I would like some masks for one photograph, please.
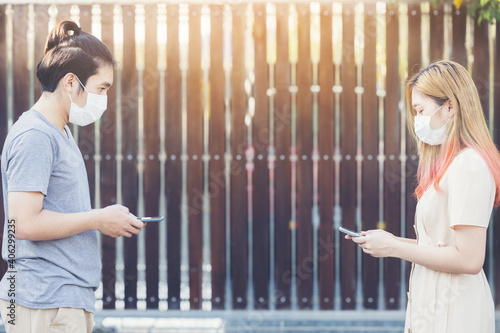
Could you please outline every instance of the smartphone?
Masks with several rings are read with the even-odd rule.
[[[143,218],[138,218],[140,221],[145,222],[159,222],[165,219],[163,218],[165,217],[141,217]]]
[[[341,227],[339,227],[339,231],[340,231],[349,235],[353,237],[361,237],[362,235],[362,234],[345,228]]]

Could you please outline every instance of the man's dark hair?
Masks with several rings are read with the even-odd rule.
[[[87,79],[98,72],[99,67],[107,65],[114,66],[115,62],[111,53],[108,48],[104,43],[94,36],[81,30],[75,22],[68,20],[64,20],[57,24],[49,34],[47,38],[44,55],[37,67],[37,77],[40,82],[42,87],[42,91],[54,92],[60,79],[69,73],[73,73],[79,78],[83,85],[86,85]]]

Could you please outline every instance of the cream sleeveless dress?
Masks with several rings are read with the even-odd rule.
[[[445,273],[429,269],[420,265],[413,264],[409,282],[408,303],[406,317],[405,333],[495,333],[495,313],[493,300],[489,285],[483,270],[477,275]],[[468,148],[458,153],[440,182],[441,191],[437,192],[432,185],[420,198],[416,210],[416,224],[417,242],[419,246],[451,246],[455,244],[454,227],[458,225],[467,225],[488,228],[495,195],[495,183],[489,167],[479,154],[472,149]]]

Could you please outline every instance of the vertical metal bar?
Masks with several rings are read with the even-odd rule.
[[[7,94],[7,69],[8,71],[7,57],[8,49],[5,47],[0,50],[0,90],[3,94]],[[2,100],[0,104],[0,120],[2,124],[0,126],[0,141],[3,142],[7,134],[8,121],[7,106],[7,102],[8,96],[5,96]],[[6,16],[6,10],[9,5],[2,5],[0,8],[0,27],[3,27],[0,31],[0,39],[3,45],[7,46],[6,25],[7,21]],[[4,211],[0,208],[0,223],[4,223]],[[6,269],[6,263],[4,266],[0,267],[1,271],[0,273],[4,273]],[[2,153],[3,147],[4,146],[0,146],[0,157]],[[0,193],[0,199],[2,196]],[[3,224],[2,229],[3,231]]]
[[[362,149],[363,131],[362,114],[363,104],[362,104],[364,88],[363,87],[363,76],[364,48],[364,5],[360,3],[355,6],[355,27],[354,52],[356,68],[356,85],[355,89],[356,97],[356,161],[357,165],[356,212],[356,230],[362,230],[361,216],[362,198],[362,168],[363,154]],[[356,253],[356,309],[363,309],[363,287],[362,278],[363,256],[361,249],[357,246]]]
[[[80,7],[77,5],[72,5],[69,9],[70,16],[70,20],[74,21],[77,25],[81,27],[80,12]],[[79,142],[80,127],[74,124],[70,124],[71,129],[74,138],[77,143]],[[61,18],[59,17],[65,14],[57,11],[59,11],[56,6],[57,13],[59,16],[54,19],[53,23],[53,27],[57,24],[59,19]]]
[[[158,49],[158,14],[156,5],[145,5],[145,18],[143,26],[147,32],[144,40],[145,48],[144,52],[149,55],[144,58],[143,110],[144,154],[144,186],[143,190],[144,202],[144,212],[146,216],[158,216],[160,209],[159,201],[160,195],[160,169],[159,153],[160,149],[159,140],[159,92]],[[150,225],[141,233],[145,239],[145,265],[146,309],[158,309],[159,305],[159,227],[165,223],[155,223]]]
[[[342,10],[342,3],[335,2],[332,6],[333,17],[332,22],[332,35],[333,61],[335,68],[335,78],[333,90],[335,97],[335,106],[334,110],[335,116],[335,149],[334,153],[335,167],[335,195],[334,218],[335,248],[335,294],[334,309],[341,309],[342,303],[342,297],[340,279],[341,274],[340,267],[340,235],[338,228],[341,224],[340,189],[340,162],[342,157],[340,147],[340,94],[342,90],[340,79],[340,68],[342,61],[342,37],[343,33]]]
[[[334,196],[334,163],[333,159],[334,145],[334,95],[331,89],[334,84],[334,74],[332,40],[332,17],[331,4],[322,2],[320,10],[320,48],[319,73],[318,81],[320,88],[318,95],[318,142],[320,159],[318,169],[318,185],[320,224],[318,234],[318,253],[319,265],[318,270],[319,298],[320,310],[332,310],[335,284],[334,269],[334,239],[333,218]]]
[[[35,22],[36,16],[34,6],[34,4],[28,4],[28,16],[27,39],[27,52],[28,50],[27,59],[27,66],[29,75],[28,92],[28,104],[30,108],[35,102]]]
[[[363,48],[363,95],[362,101],[363,105],[362,122],[362,151],[363,155],[362,168],[362,186],[363,194],[361,202],[362,224],[362,230],[368,230],[376,228],[379,220],[378,203],[379,190],[378,183],[378,163],[376,159],[378,152],[378,101],[376,93],[377,77],[376,55],[377,49],[377,26],[376,3],[365,4],[364,9],[365,16],[364,21]],[[370,256],[362,256],[363,272],[363,287],[364,309],[376,309],[378,302],[378,288],[379,284],[378,277],[378,264],[379,260]]]
[[[245,15],[246,22],[245,35],[245,67],[246,71],[245,88],[247,96],[247,113],[245,117],[245,123],[247,127],[247,137],[248,147],[246,151],[247,190],[247,198],[248,220],[247,228],[248,236],[248,266],[247,309],[253,308],[253,246],[253,194],[253,188],[249,185],[253,183],[254,157],[255,153],[252,136],[253,128],[253,119],[255,112],[255,103],[253,87],[255,80],[255,75],[254,71],[255,67],[253,34],[254,18],[254,14],[252,5],[248,4]]]
[[[138,105],[137,113],[138,147],[137,157],[138,181],[138,207],[137,214],[143,217],[145,213],[144,200],[144,167],[145,159],[144,136],[144,86],[145,46],[145,10],[144,5],[136,5],[135,9],[136,21],[135,27],[136,49],[136,66],[138,81],[137,85]],[[137,262],[138,278],[137,294],[138,302],[138,309],[146,309],[145,301],[146,295],[145,270],[145,262],[144,251],[145,241],[144,237],[145,233],[141,233],[138,237],[138,258]]]
[[[70,19],[80,26],[81,25],[80,18],[80,9],[78,5],[72,5],[70,9]],[[56,23],[57,25],[57,22]]]
[[[136,56],[136,33],[135,24],[136,18],[134,5],[123,5],[123,41],[123,50],[129,51],[123,56],[122,79],[121,83],[123,100],[121,105],[122,109],[122,136],[119,138],[122,142],[122,154],[124,155],[122,161],[122,194],[123,204],[129,208],[132,212],[138,212],[138,206],[137,193],[139,193],[138,182],[138,163],[137,159],[138,147],[138,84],[139,86]],[[138,269],[138,237],[131,237],[123,240],[123,244],[125,280],[125,308],[137,309]]]
[[[400,136],[401,140],[399,157],[401,165],[400,167],[401,173],[400,177],[401,183],[400,191],[401,195],[400,235],[403,237],[408,233],[406,229],[407,223],[406,218],[407,214],[406,209],[406,185],[407,177],[406,173],[407,167],[407,155],[406,146],[407,148],[406,117],[407,113],[405,101],[406,97],[404,93],[405,89],[405,81],[408,75],[408,4],[404,3],[399,3],[399,62],[400,94],[399,111],[400,109]],[[406,269],[407,265],[405,260],[401,260],[400,291],[400,302],[399,300],[400,309],[406,309],[406,292],[407,288],[406,273]],[[445,50],[451,51],[451,47],[447,48],[445,44]]]
[[[289,44],[290,78],[291,110],[291,147],[290,151],[291,173],[291,245],[290,249],[291,253],[291,309],[297,309],[297,221],[297,162],[298,158],[297,151],[297,94],[298,90],[297,83],[298,44],[298,15],[296,7],[293,3],[289,9]]]
[[[385,88],[389,93],[385,96],[384,124],[385,128],[384,135],[384,153],[386,158],[384,160],[384,224],[382,227],[393,234],[400,234],[401,213],[400,209],[401,203],[400,185],[401,167],[399,158],[401,141],[400,134],[400,100],[398,92],[400,88],[399,45],[399,12],[396,4],[387,7],[386,24],[386,81]],[[400,297],[399,279],[400,269],[400,260],[392,258],[384,258],[384,282],[386,303],[387,309],[395,309],[399,308],[398,304]]]
[[[54,27],[57,23],[57,21],[58,9],[56,5],[51,5],[48,10],[49,17],[48,28],[48,32],[50,32]]]
[[[94,184],[95,189],[94,204],[94,208],[97,209],[101,208],[101,187],[100,185],[101,179],[101,123],[102,122],[98,121],[94,123],[94,167],[95,171]],[[98,5],[92,5],[92,35],[96,36],[97,38],[101,39],[101,7]],[[97,237],[100,251],[102,251],[102,236],[99,232]]]
[[[210,237],[206,240],[210,250],[209,264],[211,269],[208,273],[210,279],[208,283],[210,294],[207,302],[210,309],[224,309],[226,264],[225,259],[225,222],[226,216],[225,203],[226,199],[225,192],[226,182],[225,184],[226,164],[223,159],[225,152],[226,135],[224,130],[225,126],[225,100],[224,45],[224,5],[210,5],[210,36],[206,46],[209,50],[210,58],[210,69],[208,78],[210,89],[205,102],[210,103],[209,137],[210,147],[208,151],[211,155],[209,167],[209,185],[207,193],[210,197]]]
[[[211,269],[210,225],[210,215],[211,207],[210,202],[209,187],[210,175],[209,162],[211,158],[209,150],[209,145],[210,129],[209,122],[211,109],[210,108],[210,82],[209,78],[210,68],[210,53],[211,25],[210,8],[205,5],[201,11],[201,58],[202,84],[203,126],[203,190],[204,194],[203,211],[203,228],[202,267],[203,271],[202,282],[202,308],[205,310],[210,310],[212,305],[211,300],[212,296]]]
[[[377,5],[377,52],[376,56],[377,60],[377,92],[379,109],[378,110],[379,132],[379,153],[377,157],[379,164],[379,228],[383,227],[384,215],[384,167],[385,153],[384,142],[385,138],[384,131],[385,130],[384,123],[384,99],[386,95],[385,85],[386,65],[386,4],[378,2]],[[385,306],[384,271],[384,261],[382,258],[379,262],[379,289],[378,310],[385,310]]]
[[[268,84],[269,80],[268,74],[267,50],[266,3],[257,3],[252,5],[254,9],[254,32],[253,32],[255,79],[254,89],[255,107],[256,112],[253,118],[253,144],[255,156],[253,174],[253,183],[249,184],[253,189],[253,234],[260,237],[254,237],[253,256],[253,265],[257,268],[253,272],[253,286],[254,309],[268,309],[269,305],[269,220],[269,162],[268,158],[269,140]]]
[[[430,5],[427,1],[421,4],[421,49],[422,53],[421,57],[422,61],[422,66],[425,67],[430,63],[430,19],[429,15],[430,9]]]
[[[101,150],[100,121],[98,121],[93,124],[94,128],[94,139],[93,137],[94,145],[94,153],[93,157],[94,161],[94,201],[93,205],[95,209],[101,208],[100,173]],[[101,27],[100,22],[101,14],[101,10],[99,5],[93,5],[92,10],[92,22],[91,33],[98,38],[101,39]],[[98,232],[97,236],[98,240],[98,246],[101,258],[102,258],[102,234]],[[79,16],[79,8],[74,6],[72,6],[71,11],[78,12],[78,18]],[[100,298],[104,298],[103,294]]]
[[[94,123],[94,152],[95,174],[95,200],[94,206],[96,209],[100,208],[101,199],[100,192],[100,172],[101,150],[100,121]],[[92,34],[101,40],[101,9],[99,5],[92,5]]]
[[[233,23],[231,6],[225,4],[224,15],[224,23],[223,28],[224,32],[223,63],[225,75],[225,127],[226,137],[225,162],[226,205],[225,234],[226,248],[225,246],[226,264],[226,277],[225,300],[225,309],[231,309],[232,291],[231,268],[231,162],[232,158],[231,153],[231,139],[232,135],[231,116],[231,98],[232,94],[231,89],[232,57],[232,29]],[[215,303],[222,300],[214,299]]]
[[[474,28],[475,26],[474,19],[469,16],[471,15],[466,15],[466,32],[465,45],[467,56],[467,64],[466,68],[471,75],[474,59]]]
[[[290,163],[288,157],[291,153],[290,148],[291,134],[290,127],[287,120],[291,118],[290,72],[288,12],[289,14],[289,4],[282,3],[268,6],[268,16],[270,23],[275,23],[276,38],[271,38],[274,32],[269,31],[268,41],[276,41],[268,45],[268,58],[274,58],[274,73],[269,84],[277,89],[274,98],[274,107],[269,110],[271,133],[275,132],[274,136],[270,136],[270,159],[274,162],[269,164],[273,171],[273,200],[274,218],[273,227],[275,255],[275,278],[277,303],[275,308],[282,309],[291,309],[291,273],[292,266],[290,253],[291,239],[291,210],[291,202],[288,196],[291,191],[291,176]],[[276,153],[276,159],[272,154]]]
[[[452,3],[444,3],[444,17],[443,21],[444,29],[444,36],[443,59],[445,60],[451,60],[453,47],[453,35],[452,12]]]
[[[274,119],[274,105],[276,90],[274,82],[274,76],[276,60],[276,37],[276,24],[277,26],[275,7],[266,6],[267,46],[267,61],[269,68],[269,80],[268,87],[269,105],[268,109],[269,115],[269,147],[268,152],[269,174],[269,188],[270,193],[269,200],[270,213],[269,226],[270,260],[269,304],[269,309],[273,311],[276,307],[276,296],[277,294],[275,272],[276,263],[275,240],[275,166],[276,156],[275,152]]]
[[[341,100],[341,116],[340,121],[341,125],[341,138],[340,147],[342,156],[340,162],[340,200],[342,219],[342,225],[350,229],[356,228],[356,188],[357,174],[355,157],[356,153],[356,113],[355,109],[356,101],[355,91],[356,79],[356,68],[354,60],[354,36],[355,28],[354,24],[355,10],[355,3],[343,4],[343,45],[341,75],[342,91],[340,96]],[[342,255],[341,262],[342,304],[343,309],[349,309],[354,310],[356,306],[356,263],[356,254],[357,248],[352,246],[347,242],[340,242],[340,250]]]
[[[189,88],[189,98],[187,98],[187,131],[187,175],[188,221],[189,265],[190,309],[201,309],[202,285],[203,220],[203,164],[201,158],[203,154],[203,116],[202,93],[202,72],[200,56],[202,52],[201,47],[202,43],[200,34],[202,5],[192,4],[189,9],[189,50],[187,78],[186,84]]]
[[[3,143],[7,135],[7,128],[8,124],[6,104],[7,98],[5,95],[7,91],[7,79],[6,75],[7,67],[7,61],[6,59],[7,51],[5,47],[6,43],[6,18],[5,11],[8,5],[0,5],[0,40],[3,46],[0,51],[0,91],[2,95],[0,103],[0,142]],[[4,225],[6,218],[3,207],[0,211],[0,236],[3,240],[3,235]],[[4,275],[8,268],[6,261],[0,263],[0,274]],[[0,200],[2,203],[4,199],[3,192],[0,192]],[[0,159],[3,152],[3,147],[0,145]]]
[[[418,162],[417,149],[415,142],[411,134],[407,130],[406,139],[406,166],[405,170],[406,188],[406,204],[405,208],[406,212],[406,235],[401,236],[415,239],[414,220],[417,201],[414,195],[416,175]],[[409,4],[408,27],[408,74],[413,75],[420,70],[421,64],[421,27],[420,4]],[[405,282],[409,281],[411,263],[407,261],[406,268],[406,275]],[[458,57],[454,48],[454,58]],[[465,33],[458,35],[464,38]],[[402,106],[406,107],[406,103]]]
[[[315,153],[313,143],[313,113],[312,105],[314,88],[312,82],[313,68],[311,58],[311,6],[307,4],[297,4],[298,20],[298,56],[296,76],[297,88],[296,106],[297,114],[296,140],[297,144],[295,149],[299,158],[297,162],[297,174],[295,178],[298,199],[295,205],[297,210],[296,237],[296,249],[292,252],[296,253],[297,277],[297,305],[299,309],[311,309],[313,305],[314,263],[318,256],[313,252],[313,242],[314,218],[312,214],[314,198],[313,189],[314,185],[313,176],[313,161],[312,157]]]
[[[488,102],[489,108],[489,113],[488,117],[489,123],[489,129],[490,133],[494,138],[495,110],[494,106],[495,104],[494,95],[496,82],[495,81],[495,54],[496,32],[496,27],[498,23],[496,21],[488,26],[489,30],[488,46],[489,60],[489,79],[488,83],[489,91],[489,98]]]
[[[434,62],[443,59],[447,50],[446,50],[444,46],[445,42],[446,35],[445,37],[444,16],[444,5],[434,5],[430,8],[429,19],[430,23],[428,28],[430,41],[429,48],[430,62]]]
[[[135,36],[136,42],[135,46],[137,75],[138,79],[137,84],[137,121],[138,141],[137,145],[138,149],[137,154],[138,190],[137,214],[143,217],[145,213],[144,200],[144,168],[145,158],[144,135],[144,79],[145,57],[145,9],[144,5],[135,5]],[[138,309],[145,309],[146,305],[145,258],[145,233],[139,233],[138,238],[137,269],[138,273],[137,292],[138,303],[137,305]]]
[[[246,7],[245,3],[232,6],[233,23],[232,28],[232,53],[231,58],[232,62],[231,93],[232,98],[231,141],[231,209],[230,213],[231,217],[231,270],[232,278],[231,282],[232,294],[230,309],[242,309],[246,308],[248,270],[247,237],[246,231],[248,214],[247,210],[246,185],[247,178],[245,164],[247,159],[243,155],[247,146],[247,137],[245,119],[248,103],[246,99],[245,82],[246,73],[245,64],[245,57],[241,56],[245,52],[245,30],[246,22],[245,17]]]
[[[14,104],[14,99],[13,66],[13,16],[14,12],[11,4],[8,4],[5,11],[6,19],[5,33],[6,37],[6,61],[7,95],[7,131],[9,131],[13,124]]]
[[[28,61],[28,43],[26,29],[19,29],[19,27],[28,26],[28,5],[20,4],[13,6],[12,25],[12,55],[13,77],[13,120],[16,121],[24,111],[29,110],[28,101],[28,95],[27,93],[29,89],[28,80],[29,73],[26,65]]]
[[[489,25],[489,36],[488,40],[489,56],[489,82],[488,86],[489,90],[489,97],[488,104],[489,113],[488,117],[489,131],[494,141],[495,139],[495,107],[494,109],[495,101],[495,53],[496,33],[497,20],[494,23]],[[489,225],[490,229],[488,233],[488,253],[489,251],[487,266],[488,264],[488,281],[494,281],[495,253],[495,248],[494,239],[495,231],[494,214],[492,214]],[[490,283],[493,295],[495,295],[495,283]],[[498,215],[498,211],[494,213]]]
[[[491,34],[494,36],[495,44],[495,67],[494,78],[495,82],[499,82],[500,78],[500,62],[498,61],[498,57],[500,54],[500,43],[497,38],[499,34],[500,25],[496,21],[494,33]],[[492,293],[496,304],[500,301],[499,293],[500,289],[499,287],[500,269],[500,265],[496,264],[495,267],[494,280],[489,280],[492,288]],[[493,122],[495,130],[493,136],[494,141],[497,147],[500,142],[500,118],[497,113],[497,117],[493,118],[494,122]],[[493,223],[490,223],[490,227],[493,227],[491,233],[498,237],[498,227],[494,227],[500,223],[500,214],[498,211],[493,214]],[[490,108],[490,110],[498,109],[500,102],[500,88],[497,83],[494,86],[494,102],[495,108]],[[498,241],[494,246],[494,255],[499,257],[499,252]]]
[[[181,224],[181,310],[188,310],[190,305],[189,300],[190,296],[189,289],[189,255],[188,232],[188,222],[187,177],[187,112],[187,76],[188,64],[189,42],[189,6],[182,3],[179,7],[179,38],[180,58],[181,80],[181,106],[182,148],[182,154],[181,158],[182,164],[182,195]]]
[[[113,52],[116,63],[115,72],[115,79],[114,88],[116,92],[115,103],[116,107],[115,122],[116,129],[115,134],[116,154],[115,158],[116,164],[116,186],[117,204],[123,204],[122,187],[122,166],[123,156],[122,154],[123,148],[121,139],[123,134],[122,125],[122,86],[123,48],[123,13],[120,5],[115,5],[113,11],[113,34],[114,48]],[[115,305],[116,309],[123,309],[125,305],[124,258],[123,253],[123,238],[121,237],[116,240],[116,267],[115,265],[116,276],[115,291],[117,300]]]
[[[95,183],[95,187],[94,208],[97,209],[101,208],[100,177],[101,146],[101,140],[100,129],[101,121],[94,122],[94,157],[95,175],[94,179]],[[92,34],[98,38],[98,39],[102,39],[101,34],[101,10],[100,5],[92,5]],[[101,248],[101,235],[99,232],[99,244],[99,248]]]
[[[166,60],[167,56],[167,13],[166,4],[158,4],[157,15],[157,19],[158,23],[157,28],[158,49],[159,93],[159,140],[160,148],[159,152],[160,166],[160,203],[159,214],[162,216],[167,216],[166,205],[166,197],[165,193],[166,187],[166,182],[165,167],[167,158],[165,141],[166,137],[166,129],[164,125],[166,120],[166,107],[165,84],[165,80],[167,64]],[[159,283],[159,310],[166,310],[168,306],[166,300],[168,295],[167,272],[167,247],[165,245],[167,241],[167,227],[166,223],[161,223],[159,227]]]
[[[452,42],[451,40],[452,48],[452,56],[454,60],[464,66],[467,66],[467,58],[465,46],[466,36],[466,23],[467,9],[463,6],[459,9],[453,9],[452,20]]]
[[[319,208],[319,153],[318,121],[319,115],[319,90],[320,92],[319,77],[320,48],[321,40],[321,17],[320,19],[321,6],[319,2],[315,2],[310,5],[311,17],[310,42],[311,44],[311,58],[313,69],[311,92],[313,93],[312,118],[313,148],[312,154],[313,172],[313,190],[312,219],[312,229],[313,237],[312,241],[313,261],[313,275],[312,306],[313,310],[319,310],[320,306],[319,293],[319,283],[318,240],[320,223]]]
[[[100,146],[98,150],[102,158],[98,167],[100,173],[98,186],[101,199],[100,203],[101,207],[116,204],[117,193],[116,192],[116,142],[115,138],[116,132],[116,91],[114,87],[107,92],[108,98],[108,107],[106,112],[102,116],[99,134],[99,138]],[[102,268],[103,296],[102,305],[104,309],[116,309],[116,288],[117,284],[116,257],[116,239],[112,237],[103,235],[99,235],[100,248],[102,263]],[[100,21],[100,30],[102,31],[102,40],[112,51],[114,46],[114,38],[113,5],[103,5],[101,8],[101,17],[108,18]],[[93,31],[99,28],[95,28],[93,23]]]
[[[181,298],[181,264],[182,216],[183,204],[182,190],[183,186],[182,171],[182,140],[178,139],[182,137],[182,129],[181,86],[182,80],[180,64],[180,57],[181,37],[185,36],[184,27],[181,34],[180,17],[179,12],[180,6],[175,4],[167,5],[168,20],[167,35],[167,49],[165,93],[166,108],[165,117],[165,123],[160,125],[165,126],[165,144],[167,155],[165,170],[166,186],[165,192],[167,209],[167,230],[166,234],[167,240],[167,279],[168,287],[167,300],[169,309],[179,309]]]

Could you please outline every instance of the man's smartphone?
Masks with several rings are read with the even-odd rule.
[[[339,227],[339,231],[340,231],[349,235],[353,237],[361,237],[362,235],[362,234],[345,228],[341,227]]]
[[[165,217],[141,217],[143,218],[138,218],[140,221],[145,222],[159,222],[165,219],[163,218]]]

